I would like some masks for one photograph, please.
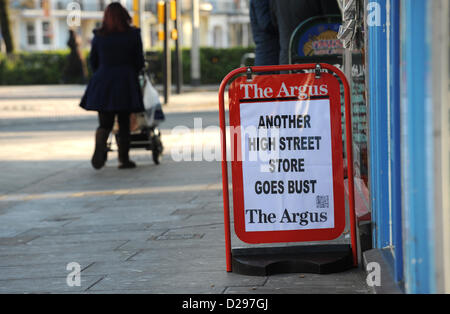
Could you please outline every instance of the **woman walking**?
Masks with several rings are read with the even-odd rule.
[[[119,169],[132,168],[136,167],[135,163],[129,159],[130,133],[130,113],[144,111],[143,100],[138,78],[139,71],[144,67],[144,61],[142,43],[139,29],[131,26],[131,18],[127,10],[119,2],[113,2],[106,8],[102,25],[100,29],[94,31],[90,56],[89,60],[94,73],[88,85],[80,105],[83,109],[97,111],[99,123],[95,136],[95,150],[91,162],[95,170],[103,167],[107,158],[107,141],[114,124],[115,116],[117,116],[119,125],[118,142],[118,149]]]

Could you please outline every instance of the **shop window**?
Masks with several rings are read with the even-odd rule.
[[[351,21],[354,26],[350,28],[341,27],[338,36],[347,52],[344,55],[344,65],[343,69],[348,78],[351,89],[352,145],[355,191],[355,208],[358,221],[369,221],[371,216],[370,209],[370,198],[368,186],[369,175],[368,150],[368,119],[369,121],[366,93],[367,86],[365,49],[366,31],[364,23],[364,8],[363,1],[353,1],[352,5],[345,5],[344,20],[343,25],[347,25]],[[342,110],[343,131],[345,127],[344,107]],[[343,132],[343,139],[345,139],[345,132]]]
[[[362,180],[367,187],[368,183],[368,152],[367,148],[368,144],[367,129],[367,110],[365,92],[365,84],[366,80],[365,73],[364,56],[363,52],[361,50],[353,52],[352,77],[352,124],[353,142],[354,164],[355,177]]]

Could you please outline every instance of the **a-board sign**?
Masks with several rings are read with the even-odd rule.
[[[331,240],[340,236],[345,228],[345,204],[344,197],[340,92],[339,81],[332,74],[322,73],[318,79],[314,73],[300,74],[259,75],[248,81],[246,77],[240,77],[233,81],[229,89],[229,109],[232,158],[231,162],[232,170],[234,219],[235,232],[242,241],[249,243],[265,243]]]

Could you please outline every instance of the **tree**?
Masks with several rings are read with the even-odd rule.
[[[5,43],[7,53],[9,54],[13,52],[14,50],[14,46],[12,37],[11,33],[9,17],[9,0],[0,0],[0,25],[2,37]]]

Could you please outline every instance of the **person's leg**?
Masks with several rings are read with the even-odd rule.
[[[99,128],[107,130],[110,132],[112,130],[114,123],[115,113],[113,112],[99,112],[98,115],[99,124]]]
[[[99,126],[96,131],[95,138],[95,150],[91,160],[91,164],[95,169],[99,169],[103,167],[106,161],[107,155],[107,142],[108,138],[113,126],[114,120],[114,113],[106,112],[99,112],[98,114]]]
[[[137,167],[135,163],[129,159],[130,137],[130,112],[122,112],[118,114],[119,132],[118,139],[118,143],[119,149],[118,153],[119,161],[119,168],[122,169],[128,168],[132,168]]]

